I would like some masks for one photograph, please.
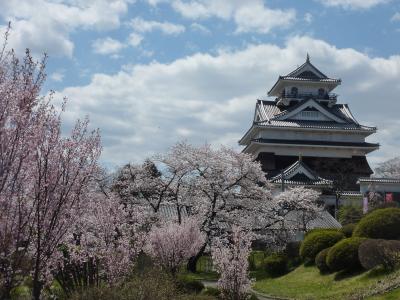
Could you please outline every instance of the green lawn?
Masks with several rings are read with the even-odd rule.
[[[372,295],[374,290],[379,290],[383,282],[393,281],[393,278],[400,278],[400,271],[390,274],[384,272],[374,271],[365,272],[357,274],[342,276],[342,279],[336,279],[338,274],[320,275],[317,267],[307,267],[301,266],[286,275],[278,278],[266,278],[258,280],[254,285],[254,289],[269,295],[299,299],[353,299],[361,295]],[[400,291],[396,290],[384,296],[389,298],[376,297],[370,299],[400,299]]]

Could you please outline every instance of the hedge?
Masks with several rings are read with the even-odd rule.
[[[337,232],[340,230],[336,228],[315,228],[313,229],[312,229],[306,232],[305,237],[305,238],[311,234],[317,233],[332,232]]]
[[[323,274],[329,272],[330,270],[327,264],[326,263],[326,259],[328,252],[330,249],[331,248],[327,248],[319,252],[315,259],[315,264],[319,270],[321,274]]]
[[[332,271],[349,270],[360,269],[361,267],[358,256],[358,249],[360,244],[366,239],[357,237],[353,237],[351,238],[347,238],[342,240],[330,248],[327,254],[326,263],[330,270]]]
[[[354,230],[353,236],[358,237],[363,237],[375,239],[400,239],[400,208],[386,208],[384,209],[379,209],[372,212],[363,217]]]
[[[305,238],[301,245],[300,250],[300,255],[303,260],[307,263],[314,263],[316,255],[321,251],[332,246],[344,238],[344,234],[336,230],[319,230],[308,234]]]
[[[360,246],[358,251],[359,257],[360,262],[363,267],[368,270],[380,265],[389,270],[393,269],[399,264],[400,254],[400,241],[394,240],[371,239],[363,241]]]
[[[265,258],[264,263],[265,270],[269,275],[274,276],[278,276],[282,275],[286,273],[288,269],[288,259],[284,254],[280,253],[274,253]]]

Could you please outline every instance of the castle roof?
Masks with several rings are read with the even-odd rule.
[[[327,76],[311,63],[309,55],[307,53],[307,59],[302,65],[298,67],[293,71],[283,76],[279,76],[278,79],[268,93],[268,95],[272,96],[279,92],[280,87],[286,82],[308,82],[312,83],[313,82],[321,84],[322,83],[326,83],[332,85],[334,87],[341,83],[341,79],[331,78]]]
[[[351,112],[347,104],[335,104],[331,107],[320,104],[312,99],[304,100],[295,105],[287,107],[281,107],[277,106],[275,101],[257,100],[254,124],[265,126],[301,127],[318,128],[335,128],[345,130],[359,130],[376,131],[376,127],[363,126],[359,124]],[[322,111],[327,115],[329,114],[336,117],[336,119],[332,119],[328,121],[296,120],[282,117],[286,116],[300,108],[312,104]]]
[[[376,132],[376,127],[372,127],[359,124],[351,112],[347,104],[335,104],[330,106],[318,103],[315,99],[301,100],[298,104],[289,106],[278,106],[275,101],[257,100],[253,122],[252,126],[238,143],[245,145],[252,139],[254,128],[273,128],[302,129],[326,130],[333,131],[352,131],[365,132],[366,135]],[[325,120],[307,120],[296,118],[296,114],[306,111],[317,111],[324,116]]]
[[[280,173],[274,177],[270,178],[270,182],[278,184],[282,183],[282,176],[284,180],[284,183],[288,185],[301,186],[331,186],[334,181],[320,177],[317,173],[312,170],[300,159],[294,163],[286,168]]]

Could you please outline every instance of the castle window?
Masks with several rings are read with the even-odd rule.
[[[298,93],[298,88],[296,87],[292,87],[291,90],[291,94],[296,97],[297,97]]]
[[[325,94],[325,90],[322,88],[321,87],[318,91],[318,96],[323,97]]]
[[[305,120],[318,120],[320,118],[320,114],[319,111],[313,111],[305,110],[301,112],[301,118]]]

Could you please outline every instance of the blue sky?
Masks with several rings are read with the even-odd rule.
[[[55,90],[57,99],[66,95],[69,100],[65,117],[66,130],[74,119],[89,115],[94,126],[101,129],[104,147],[102,162],[111,167],[130,161],[139,161],[158,152],[164,151],[176,141],[185,140],[197,144],[208,142],[217,145],[223,144],[238,148],[237,142],[250,125],[256,98],[266,98],[266,93],[279,75],[287,73],[303,62],[308,51],[313,63],[329,76],[342,78],[343,83],[337,90],[341,102],[348,103],[361,124],[378,126],[378,133],[370,137],[368,141],[380,142],[382,148],[369,156],[372,165],[399,154],[400,138],[398,113],[400,109],[400,0],[247,0],[135,0],[0,0],[0,26],[4,27],[9,20],[13,23],[10,44],[19,54],[28,46],[37,58],[44,52],[49,53],[48,76],[44,91]]]

